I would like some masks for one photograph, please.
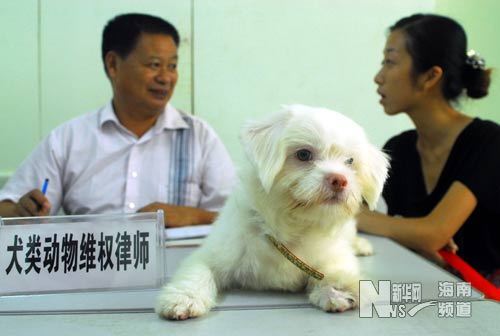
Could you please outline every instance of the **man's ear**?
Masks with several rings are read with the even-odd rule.
[[[120,56],[115,52],[113,51],[109,51],[105,56],[104,60],[106,71],[107,74],[110,79],[114,78],[116,76],[118,64],[120,60]]]
[[[240,140],[244,148],[248,158],[258,171],[260,181],[264,189],[268,194],[271,189],[275,178],[283,166],[286,156],[286,148],[281,140],[283,132],[287,123],[291,116],[291,112],[287,111],[281,111],[262,121],[249,122],[244,125],[240,134]]]

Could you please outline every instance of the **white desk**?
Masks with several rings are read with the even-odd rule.
[[[481,299],[479,294],[474,291],[472,296],[471,317],[439,318],[436,307],[423,309],[413,317],[399,318],[360,318],[358,310],[337,314],[328,314],[310,306],[303,294],[248,292],[239,291],[227,293],[222,296],[216,309],[204,317],[180,322],[172,322],[161,319],[151,312],[157,290],[114,293],[79,293],[0,298],[0,323],[2,335],[25,335],[34,332],[37,336],[44,335],[244,335],[289,335],[328,334],[421,335],[438,334],[469,335],[473,334],[500,335],[499,317],[500,313],[500,304]],[[369,236],[376,250],[376,256],[361,258],[361,265],[368,280],[390,280],[394,282],[418,282],[422,284],[423,299],[436,299],[438,290],[437,281],[457,281],[455,277],[393,242],[384,238]],[[169,275],[174,271],[179,261],[189,253],[193,248],[170,248],[167,260]]]
[[[417,335],[451,335],[455,336],[488,335],[498,335],[500,330],[500,305],[489,301],[474,301],[472,309],[472,317],[448,319],[437,317],[435,311],[424,309],[412,318],[378,319],[359,318],[356,311],[351,311],[340,314],[327,314],[312,308],[263,310],[244,311],[240,310],[226,311],[214,311],[204,317],[185,321],[175,322],[163,320],[153,313],[102,314],[17,316],[0,316],[1,333],[6,336],[29,335],[43,336],[66,335],[76,336],[81,335],[89,336],[132,335],[146,336],[153,335],[187,335],[191,336],[202,335],[236,335],[240,336],[251,335],[274,335],[300,336],[309,335]]]

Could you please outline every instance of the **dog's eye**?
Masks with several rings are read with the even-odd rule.
[[[352,158],[350,158],[346,160],[345,163],[346,164],[351,165],[353,163],[354,159]]]
[[[311,161],[313,157],[312,152],[306,149],[301,149],[296,152],[296,156],[298,160],[303,161]]]

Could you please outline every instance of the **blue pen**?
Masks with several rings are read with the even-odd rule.
[[[49,180],[47,177],[44,181],[43,185],[41,190],[44,195],[46,194],[47,189],[49,181]]]

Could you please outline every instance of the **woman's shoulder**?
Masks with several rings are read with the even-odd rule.
[[[392,137],[387,141],[383,147],[384,151],[390,151],[407,150],[410,148],[415,148],[417,138],[417,134],[415,130],[407,130]]]
[[[488,145],[488,144],[496,147],[496,145],[500,144],[500,125],[494,121],[488,120],[484,120],[479,118],[475,118],[469,125],[466,129],[466,132],[463,132],[465,137],[466,142],[471,143],[477,145],[481,144]]]
[[[474,118],[473,122],[470,124],[475,127],[474,128],[475,130],[484,132],[485,131],[489,133],[487,134],[495,134],[499,135],[500,133],[500,125],[497,123],[493,121],[489,120],[485,120],[478,118]]]

